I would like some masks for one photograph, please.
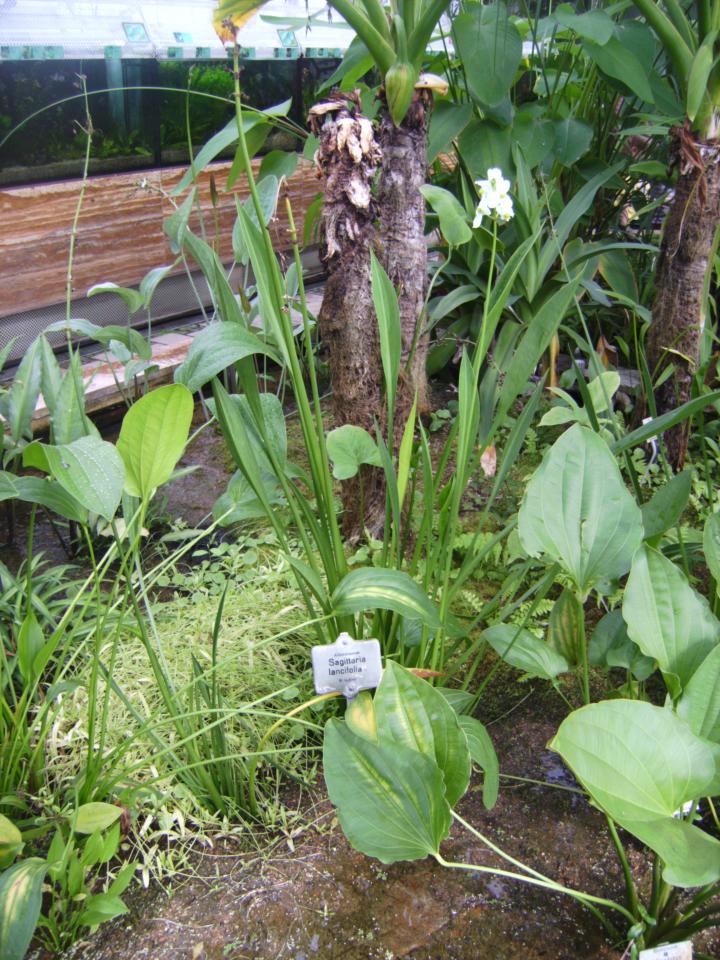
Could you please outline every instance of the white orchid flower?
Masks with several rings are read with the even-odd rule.
[[[496,221],[506,223],[510,221],[514,215],[514,211],[512,199],[509,195],[510,181],[504,178],[500,168],[490,168],[487,172],[487,178],[475,181],[480,197],[476,210],[472,227],[476,228],[481,225],[483,217],[489,217]]]

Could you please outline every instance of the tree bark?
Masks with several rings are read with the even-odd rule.
[[[428,337],[419,327],[424,322],[423,309],[428,286],[427,271],[427,245],[425,235],[425,201],[420,189],[426,183],[427,165],[427,126],[432,96],[425,91],[416,90],[408,113],[399,127],[394,125],[387,111],[383,111],[380,127],[380,142],[383,158],[378,188],[378,203],[380,242],[380,259],[394,286],[398,290],[402,340],[401,376],[398,386],[396,418],[397,433],[401,433],[416,394],[419,414],[429,410],[428,384],[426,372]]]
[[[349,423],[366,428],[374,437],[376,420],[380,420],[382,412],[382,371],[377,323],[372,299],[370,253],[376,242],[376,205],[371,189],[380,155],[370,121],[347,109],[343,98],[343,106],[322,115],[317,163],[325,182],[325,195],[321,223],[321,254],[327,265],[328,274],[319,320],[322,343],[328,355],[332,389],[332,403],[336,427]],[[382,528],[385,507],[383,475],[379,468],[363,467],[358,476],[343,483],[341,493],[343,505],[343,532],[350,541],[357,541],[367,526],[374,532]]]
[[[676,130],[674,145],[679,165],[679,177],[671,207],[666,220],[656,271],[656,293],[646,345],[649,368],[656,376],[671,362],[675,372],[657,389],[655,397],[658,413],[663,413],[688,401],[691,397],[692,380],[699,363],[704,317],[703,293],[715,232],[720,221],[720,143],[716,140],[696,142],[686,128]],[[666,432],[665,439],[669,459],[675,471],[681,469],[685,461],[689,432],[689,419]]]

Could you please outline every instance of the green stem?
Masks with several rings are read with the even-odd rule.
[[[633,924],[635,920],[626,908],[612,901],[569,888],[556,882],[512,857],[475,829],[454,811],[451,811],[453,817],[486,846],[503,859],[524,872],[518,873],[498,868],[447,861],[438,853],[433,855],[440,865],[453,868],[505,877],[518,880],[525,883],[568,895],[582,903],[601,923],[614,939],[618,937],[618,931],[597,907],[603,906],[621,914]]]
[[[617,831],[614,821],[606,814],[608,828],[622,868],[625,881],[626,891],[626,897],[629,908],[634,917],[639,918],[637,890],[632,875],[625,851]]]
[[[588,705],[590,701],[589,667],[587,643],[585,635],[584,596],[578,593],[577,598],[581,613],[579,621],[577,642],[578,646],[578,651],[581,659],[582,673],[582,692],[584,704]]]
[[[255,781],[256,770],[265,744],[276,730],[289,719],[306,709],[316,704],[341,695],[338,691],[319,695],[294,708],[271,725],[259,741],[257,750],[250,760],[248,767],[248,799],[251,812],[254,816],[259,817],[260,812],[256,794]]]

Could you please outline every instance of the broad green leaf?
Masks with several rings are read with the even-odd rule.
[[[576,424],[561,436],[546,454],[527,486],[519,514],[519,536],[524,549],[532,556],[543,555],[560,564],[572,578],[577,588],[585,595],[601,580],[622,576],[629,569],[632,558],[643,537],[640,510],[624,484],[618,467],[606,444],[595,432]]]
[[[588,41],[583,43],[583,48],[588,57],[595,62],[602,72],[625,85],[645,103],[654,103],[654,97],[647,72],[640,60],[627,45],[623,44],[615,35],[609,39],[605,44],[601,45]]]
[[[205,327],[193,340],[184,361],[175,371],[174,379],[176,383],[184,384],[190,392],[194,393],[223,371],[245,357],[257,354],[263,354],[272,358],[278,362],[273,350],[265,344],[252,332],[240,324],[231,322],[218,322]]]
[[[339,480],[345,480],[355,476],[363,464],[381,467],[382,461],[378,447],[376,443],[367,431],[360,427],[350,424],[346,424],[331,431],[327,435],[327,447],[328,455],[333,463],[333,476]]]
[[[15,481],[18,498],[26,502],[39,504],[43,506],[65,518],[83,524],[88,522],[87,509],[83,506],[55,480],[31,476],[18,476]]]
[[[21,851],[24,845],[20,831],[8,818],[0,813],[0,869],[3,869],[10,865]]]
[[[468,691],[460,689],[443,687],[436,686],[434,689],[441,693],[445,698],[453,709],[459,716],[464,714],[472,703],[474,699],[474,695]]]
[[[714,777],[715,765],[712,751],[670,710],[644,702],[618,699],[589,705],[573,712],[562,723],[549,746],[561,755],[598,804],[621,824],[625,820],[650,821],[663,816],[670,817],[689,800],[699,798]]]
[[[435,762],[443,774],[446,799],[452,808],[467,791],[470,773],[470,755],[465,737],[459,725],[458,718],[444,696],[423,680],[393,662],[388,661],[374,699],[379,741],[384,745],[391,741],[417,751]]]
[[[42,888],[47,868],[47,862],[37,857],[23,860],[0,874],[0,956],[5,960],[23,960],[32,938],[40,913],[42,902]]]
[[[487,6],[479,4],[473,5],[473,12],[463,13],[453,19],[452,30],[455,47],[461,59],[471,94],[482,104],[492,106],[499,104],[507,94],[514,80],[522,55],[522,40],[515,25],[508,19],[507,10],[503,3],[497,2]]]
[[[41,335],[39,339],[41,355],[41,390],[46,407],[51,413],[56,404],[63,380],[63,374],[54,351],[45,336]],[[81,395],[85,392],[81,389]]]
[[[472,761],[482,769],[484,774],[483,791],[483,802],[486,809],[492,809],[496,802],[499,789],[499,765],[497,755],[491,740],[483,724],[474,717],[462,715],[458,718],[460,726],[465,734]]]
[[[612,399],[620,386],[620,375],[615,371],[606,371],[593,378],[587,385],[587,392],[593,409],[597,416],[611,412],[612,406]]]
[[[124,417],[116,447],[125,465],[125,489],[128,494],[144,499],[150,499],[158,487],[169,479],[184,450],[193,414],[193,401],[191,392],[182,384],[172,384],[155,389],[136,402]]]
[[[144,300],[142,294],[136,290],[122,287],[113,282],[110,281],[96,284],[89,288],[86,295],[89,297],[104,293],[111,293],[120,297],[125,304],[130,314],[135,313],[144,306]]]
[[[440,628],[440,622],[437,610],[419,585],[406,573],[402,571],[372,567],[356,569],[347,574],[339,583],[332,595],[332,610],[338,615],[351,614],[379,609],[391,610],[409,619],[420,620],[430,628],[436,630]]]
[[[598,9],[577,14],[568,9],[558,9],[553,15],[556,21],[562,26],[570,29],[580,36],[601,45],[606,44],[613,34],[615,27],[614,22],[610,16],[602,10]]]
[[[645,680],[656,670],[656,663],[652,658],[644,656],[636,644],[628,637],[626,625],[619,608],[608,613],[600,619],[593,632],[588,645],[588,657],[590,664],[607,668],[619,668],[630,670],[637,681]]]
[[[438,155],[450,147],[451,143],[461,132],[469,121],[472,115],[472,103],[458,103],[448,100],[438,100],[433,107],[428,135],[427,158],[428,164],[432,163]]]
[[[115,324],[102,326],[80,318],[74,318],[67,321],[58,321],[45,328],[46,332],[66,331],[68,329],[73,333],[89,338],[108,347],[112,341],[116,341],[124,345],[132,353],[136,353],[142,360],[150,360],[152,356],[152,349],[149,341],[136,330],[128,326],[123,326]]]
[[[226,491],[217,500],[213,506],[213,516],[225,526],[251,519],[261,519],[266,517],[266,509],[263,503],[257,496],[250,482],[242,472],[238,470],[230,480]],[[262,477],[264,482],[267,501],[274,506],[281,506],[285,502],[275,474],[263,473]]]
[[[438,852],[441,841],[448,835],[451,820],[450,810],[444,795],[444,784],[441,771],[433,761],[413,749],[397,744],[375,743],[355,735],[343,722],[330,720],[326,723],[323,756],[325,780],[331,802],[335,805],[343,831],[354,848],[385,863],[425,858]]]
[[[679,716],[686,721],[695,734],[716,743],[720,743],[720,646],[715,646],[692,675],[678,703],[677,710]]]
[[[373,252],[371,252],[371,282],[373,302],[378,324],[381,359],[383,368],[390,423],[394,414],[395,401],[402,349],[400,315],[397,295],[387,274]]]
[[[6,396],[0,395],[0,415],[6,422],[6,427],[10,437],[15,444],[19,444],[23,439],[32,439],[32,421],[40,390],[42,370],[42,361],[40,340],[35,340],[26,352],[14,376]]]
[[[643,821],[628,821],[622,825],[658,854],[664,863],[663,879],[674,887],[693,888],[716,882],[720,877],[720,842],[700,828],[680,819],[675,818],[654,821],[650,823]]]
[[[555,121],[553,125],[554,135],[553,155],[555,160],[564,166],[571,167],[589,150],[593,136],[593,128],[584,122],[572,117],[568,117],[562,120]]]
[[[34,612],[31,608],[23,620],[18,633],[17,647],[18,664],[23,677],[28,684],[35,680],[36,672],[34,668],[35,660],[45,644],[45,637]]]
[[[15,475],[5,471],[0,471],[0,502],[16,498],[19,496],[19,493]]]
[[[153,268],[144,276],[139,285],[138,289],[143,298],[143,305],[149,310],[156,291],[159,285],[177,265],[178,261],[174,263]]]
[[[113,518],[121,500],[124,478],[123,463],[117,449],[110,443],[94,436],[86,436],[67,444],[57,446],[35,442],[26,448],[23,459],[25,466],[32,466],[51,474],[69,495],[85,508],[109,521]]]
[[[691,470],[686,470],[674,476],[656,491],[652,498],[641,507],[645,539],[650,541],[659,537],[678,522],[688,502],[691,488],[692,474]]]
[[[564,720],[549,747],[560,754],[597,804],[618,823],[658,853],[665,863],[664,877],[671,882],[684,887],[703,884],[720,877],[720,843],[690,824],[672,817],[687,802],[703,795],[716,774],[712,749],[696,736],[685,723],[669,710],[640,701],[610,700],[577,709]]]
[[[284,411],[280,400],[274,393],[263,393],[258,397],[259,411],[262,421],[258,424],[246,396],[238,394],[226,395],[227,402],[235,408],[240,415],[245,427],[245,431],[242,447],[250,443],[261,472],[274,475],[274,471],[270,454],[277,460],[281,468],[285,469],[287,461],[287,431]],[[212,412],[217,411],[216,400],[208,400],[208,405]],[[242,459],[238,465],[242,467]]]
[[[122,808],[112,804],[101,802],[90,802],[78,807],[73,819],[73,831],[82,834],[93,834],[97,831],[103,831],[116,822],[121,816]]]
[[[284,178],[287,180],[294,174],[297,167],[298,159],[298,154],[294,151],[290,152],[279,150],[272,150],[263,157],[258,175],[258,189],[263,180],[270,177],[274,177],[278,182]]]
[[[369,690],[362,690],[353,699],[349,701],[345,713],[345,721],[349,729],[358,736],[376,743],[378,742],[378,735],[377,720],[373,698]]]
[[[275,213],[277,202],[280,182],[277,176],[269,174],[257,183],[257,190],[264,226],[268,224]],[[250,257],[250,252],[245,242],[239,219],[236,219],[233,229],[232,242],[235,259],[243,265],[247,265]],[[242,208],[250,220],[255,226],[259,225],[257,214],[252,195],[243,201]],[[236,203],[239,211],[241,205],[236,195]]]
[[[458,149],[473,178],[485,178],[490,167],[500,167],[507,175],[512,169],[512,130],[508,127],[500,127],[490,119],[480,120],[473,117],[458,137]]]
[[[472,231],[467,221],[467,215],[464,209],[453,193],[438,186],[427,184],[420,187],[420,191],[434,211],[438,215],[440,229],[447,243],[452,247],[460,246],[472,239]]]
[[[707,517],[704,527],[703,534],[703,550],[708,568],[716,584],[716,589],[720,590],[720,512],[715,512]]]
[[[85,412],[85,389],[82,362],[79,352],[73,352],[58,391],[53,403],[47,402],[52,424],[52,439],[55,444],[67,444],[86,436],[94,436],[100,438],[100,433]]]
[[[565,658],[546,643],[535,636],[527,630],[510,624],[496,624],[483,631],[482,636],[505,661],[529,676],[550,680],[569,670],[569,665]]]
[[[720,638],[720,623],[712,614],[704,598],[692,588],[680,570],[657,550],[643,545],[634,556],[623,599],[622,614],[627,624],[629,636],[645,654],[658,662],[673,699],[677,698],[695,671]]]
[[[550,614],[546,639],[549,646],[566,659],[569,665],[574,666],[580,662],[582,654],[579,644],[583,642],[584,618],[582,606],[571,589],[565,588],[555,603]]]
[[[529,109],[521,109],[516,112],[513,120],[512,133],[514,143],[518,145],[529,170],[533,169],[543,161],[554,147],[556,138],[554,122],[543,115],[538,116]]]

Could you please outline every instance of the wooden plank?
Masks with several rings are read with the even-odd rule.
[[[185,166],[100,176],[88,178],[78,223],[72,281],[72,298],[81,298],[94,283],[110,281],[126,286],[136,286],[150,268],[169,263],[174,259],[162,231],[163,220],[174,210],[169,195],[185,173]],[[81,180],[64,181],[0,189],[0,288],[4,292],[0,315],[8,315],[65,301],[67,263],[73,219],[76,213]],[[231,163],[214,164],[197,178],[198,196],[208,241],[214,242],[224,263],[232,260],[231,233],[236,214],[235,196],[242,200],[249,195],[245,176],[229,191],[223,189]],[[306,209],[320,189],[312,164],[300,157],[297,171],[286,187],[301,236]],[[276,250],[287,250],[290,243],[283,195],[270,228]],[[217,217],[219,229],[217,238],[210,188],[211,173],[215,178],[219,200]],[[191,220],[191,229],[200,229],[197,212]],[[255,173],[261,161],[254,161]]]

